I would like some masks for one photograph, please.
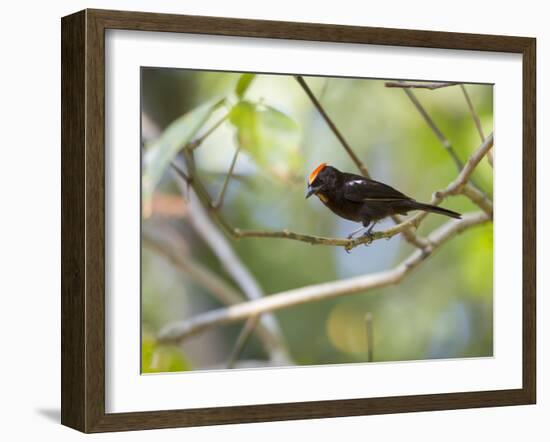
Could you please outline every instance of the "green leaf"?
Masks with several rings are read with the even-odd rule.
[[[148,338],[143,338],[142,343],[142,373],[150,373],[169,372],[186,371],[191,370],[191,366],[178,347],[170,345],[158,345],[154,339]]]
[[[242,98],[250,86],[256,75],[256,74],[245,73],[240,76],[235,89],[235,92],[239,99]]]
[[[143,192],[143,206],[148,207],[153,192],[171,162],[180,150],[193,139],[199,130],[205,123],[220,103],[213,104],[209,102],[195,108],[172,122],[155,142],[150,145],[145,155],[142,186]]]
[[[298,125],[288,116],[272,107],[262,104],[254,103],[243,99],[233,107],[230,112],[229,120],[237,130],[237,140],[242,149],[247,152],[250,156],[259,166],[268,170],[281,178],[286,178],[296,173],[302,165],[302,160],[298,150],[300,139],[300,133]]]

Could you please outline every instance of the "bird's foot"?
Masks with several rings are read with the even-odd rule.
[[[374,235],[371,231],[367,232],[363,235],[363,238],[366,238],[365,246],[367,246],[371,244],[374,240]]]

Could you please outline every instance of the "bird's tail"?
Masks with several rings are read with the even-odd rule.
[[[413,209],[436,213],[458,219],[461,219],[461,214],[447,209],[429,204],[422,203],[415,201],[411,201],[411,205]]]

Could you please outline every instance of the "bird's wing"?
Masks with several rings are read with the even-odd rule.
[[[390,186],[379,182],[361,177],[358,178],[347,180],[344,185],[344,197],[349,200],[354,202],[375,201],[397,201],[408,200],[411,198]]]

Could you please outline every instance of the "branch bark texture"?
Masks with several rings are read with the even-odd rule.
[[[440,246],[458,234],[471,227],[483,224],[490,221],[490,217],[482,211],[465,215],[462,220],[455,220],[449,221],[433,232],[427,238],[431,247],[423,250],[417,249],[393,269],[352,278],[304,287],[282,292],[260,299],[217,310],[210,311],[196,316],[187,320],[167,325],[159,334],[159,340],[166,342],[177,342],[184,338],[205,330],[211,327],[244,320],[257,315],[292,307],[298,305],[370,290],[398,283],[422,263]]]

